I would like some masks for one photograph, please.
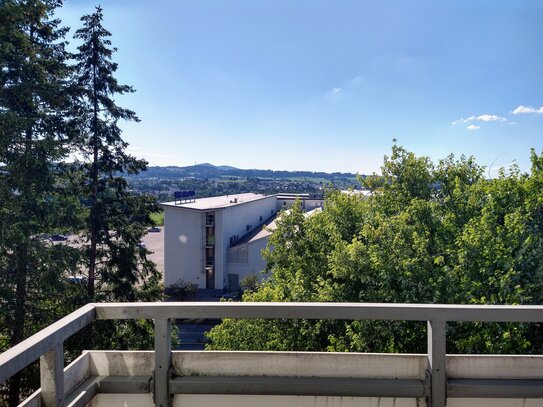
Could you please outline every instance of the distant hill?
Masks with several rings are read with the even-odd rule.
[[[338,179],[356,179],[356,175],[351,173],[342,173],[338,172],[332,173],[304,171],[282,171],[251,169],[241,169],[226,165],[218,166],[208,163],[204,163],[185,167],[169,166],[162,167],[158,166],[150,166],[146,172],[133,176],[129,178],[152,178],[167,179],[196,178],[200,179],[211,178],[231,177],[254,178],[289,179],[320,179],[328,181],[332,181]]]

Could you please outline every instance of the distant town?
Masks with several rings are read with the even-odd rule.
[[[217,166],[207,163],[183,167],[168,166],[164,167],[149,167],[147,171],[127,178],[131,190],[138,193],[152,195],[160,202],[171,200],[175,191],[184,190],[194,190],[197,198],[253,192],[261,194],[292,193],[322,193],[326,187],[330,187],[343,190],[360,188],[357,174],[336,172],[332,173],[301,171],[283,171],[248,169],[240,169],[229,166]]]

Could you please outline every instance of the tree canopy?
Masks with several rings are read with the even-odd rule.
[[[531,151],[531,174],[523,174],[514,165],[494,179],[484,178],[484,169],[471,158],[450,156],[436,163],[394,144],[390,157],[385,157],[381,176],[360,180],[373,194],[367,198],[335,191],[328,191],[323,211],[307,218],[298,206],[279,217],[264,254],[270,276],[258,289],[243,296],[243,301],[292,301],[485,304],[541,304],[543,269],[543,157]],[[411,322],[226,320],[209,333],[211,349],[373,351],[426,352],[425,324]],[[495,324],[455,323],[448,326],[448,352],[538,353],[542,350],[543,331],[538,324]]]
[[[101,26],[102,12],[99,7],[94,14],[83,17],[83,28],[77,31],[75,37],[83,42],[75,56],[67,52],[65,38],[67,31],[53,15],[62,2],[57,0],[5,0],[0,3],[0,352],[12,346],[88,301],[133,301],[162,299],[160,277],[153,263],[146,258],[148,251],[139,243],[150,221],[150,213],[157,209],[153,198],[132,195],[122,174],[134,174],[146,168],[146,162],[127,155],[118,120],[137,120],[135,113],[116,104],[113,96],[133,91],[129,86],[118,84],[113,75],[118,66],[111,59],[114,50],[110,48],[109,33]],[[100,334],[93,336],[103,341],[98,345],[127,348],[145,346],[152,341],[149,323],[137,322],[102,324]],[[35,375],[20,373],[12,378],[8,386],[0,386],[0,404],[17,405],[20,397],[36,386]],[[64,244],[51,241],[51,234],[72,233],[80,239],[79,244]],[[69,280],[75,273],[88,277],[87,290]],[[67,355],[79,348],[75,337],[66,343]]]
[[[77,146],[84,159],[80,164],[82,184],[80,198],[85,204],[85,228],[82,232],[87,236],[88,243],[85,254],[88,270],[87,292],[90,299],[100,301],[136,301],[140,299],[160,299],[158,288],[160,279],[154,263],[147,260],[147,251],[140,243],[148,225],[152,223],[150,214],[159,209],[151,197],[131,195],[123,174],[136,174],[146,169],[147,161],[137,159],[126,152],[127,143],[122,139],[122,132],[118,125],[119,120],[139,121],[134,111],[118,106],[113,97],[134,91],[132,87],[119,84],[114,75],[118,66],[111,60],[115,50],[110,41],[111,34],[102,26],[103,14],[101,7],[96,7],[95,12],[82,17],[83,27],[76,32],[74,37],[83,41],[74,57],[77,62],[75,68],[78,97],[75,109],[75,120],[81,130]]]
[[[70,69],[64,39],[67,30],[52,16],[58,1],[26,2],[7,0],[0,4],[0,244],[0,349],[12,346],[44,327],[44,323],[69,309],[67,298],[70,287],[63,283],[63,276],[77,266],[77,252],[72,248],[53,244],[41,236],[56,230],[65,230],[77,224],[78,197],[73,197],[68,167],[63,163],[69,152],[74,135],[68,119],[73,93],[70,84]],[[10,381],[8,402],[11,406],[18,404],[22,375],[17,375]]]

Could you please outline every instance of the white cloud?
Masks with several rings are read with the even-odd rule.
[[[367,83],[367,80],[361,75],[357,75],[348,81],[348,86],[355,88],[359,87]]]
[[[519,105],[516,109],[511,112],[513,114],[527,114],[534,113],[543,114],[543,106],[538,108],[530,107],[532,106],[527,106]]]
[[[466,129],[471,130],[475,130],[480,129],[480,126],[474,125],[473,124],[466,127],[468,128]]]
[[[503,122],[507,121],[507,119],[503,117],[497,115],[489,114],[482,114],[484,115],[475,116],[471,116],[466,118],[462,118],[454,121],[450,124],[454,125],[465,124],[475,121],[488,122],[494,122],[499,121]]]
[[[476,119],[476,117],[474,116],[469,116],[471,117],[459,119],[452,122],[451,124],[454,125],[463,124],[467,123]]]
[[[343,93],[343,88],[338,86],[339,87],[335,87],[330,90],[326,92],[325,97],[327,99],[334,102],[340,100],[344,92]]]
[[[503,117],[496,115],[485,114],[477,117],[477,120],[486,122],[501,121],[505,121],[507,120]]]

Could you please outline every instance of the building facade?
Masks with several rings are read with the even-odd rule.
[[[166,288],[180,281],[194,283],[200,288],[214,289],[237,288],[239,281],[239,274],[233,273],[230,278],[227,271],[228,249],[236,244],[245,236],[256,230],[261,230],[264,223],[277,212],[277,199],[275,195],[267,196],[259,194],[249,193],[198,199],[190,202],[171,202],[160,204],[164,209],[164,281]]]

